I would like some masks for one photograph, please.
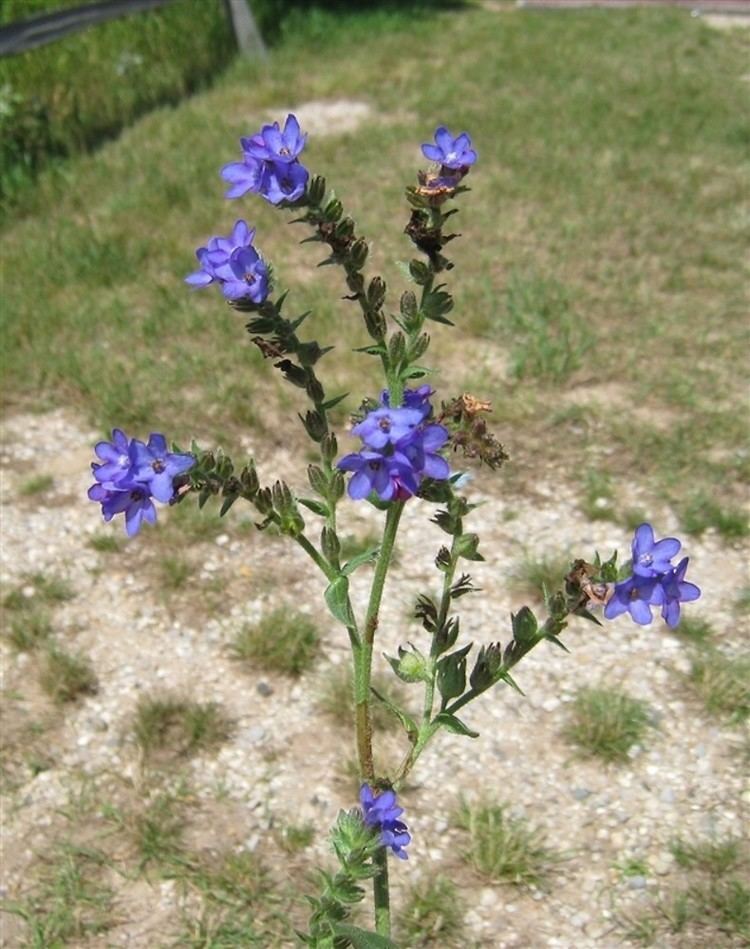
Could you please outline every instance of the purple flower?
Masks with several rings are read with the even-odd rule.
[[[464,132],[454,139],[445,127],[441,126],[435,132],[435,145],[429,144],[423,144],[421,148],[423,155],[429,160],[437,162],[445,169],[458,170],[467,168],[475,163],[477,159],[477,152],[471,148],[471,140],[468,134]]]
[[[221,170],[221,177],[232,185],[226,193],[227,198],[237,198],[249,192],[257,193],[276,206],[283,202],[293,203],[304,195],[310,173],[297,159],[305,144],[306,136],[301,132],[296,117],[291,114],[287,116],[283,132],[277,123],[265,126],[255,135],[241,138],[243,161],[226,164]]]
[[[684,557],[675,568],[670,559],[680,551],[681,543],[677,538],[666,538],[656,542],[651,524],[643,523],[636,529],[632,544],[633,575],[616,584],[612,594],[604,609],[604,616],[610,620],[627,611],[633,620],[642,625],[648,625],[652,620],[651,606],[661,607],[662,618],[672,629],[678,625],[680,616],[680,603],[694,600],[700,597],[701,591],[697,586],[684,580],[689,558]]]
[[[415,409],[386,407],[369,412],[363,421],[352,428],[352,433],[360,437],[367,447],[379,450],[384,448],[388,444],[393,444],[410,435],[423,419],[423,415],[421,411]]]
[[[224,195],[231,199],[241,197],[248,192],[259,192],[264,168],[264,163],[246,155],[244,161],[229,163],[223,166],[220,172],[222,178],[233,186]]]
[[[336,465],[341,470],[355,472],[348,485],[349,496],[354,500],[364,499],[374,491],[383,502],[411,496],[418,490],[419,479],[408,459],[397,453],[387,456],[374,451],[365,451],[344,456]]]
[[[441,425],[424,423],[433,412],[428,398],[434,392],[428,385],[416,390],[407,390],[404,396],[405,406],[392,408],[388,391],[382,392],[381,401],[382,407],[369,412],[362,421],[353,427],[352,432],[363,439],[364,451],[347,455],[336,464],[340,470],[356,472],[349,482],[348,491],[352,500],[364,499],[374,491],[382,501],[404,500],[415,495],[424,476],[443,481],[451,475],[448,462],[437,453],[449,439],[448,431]]]
[[[130,451],[133,464],[133,480],[149,485],[150,492],[159,502],[166,503],[171,501],[174,493],[173,484],[174,478],[190,469],[195,463],[194,457],[189,454],[169,453],[164,435],[157,433],[151,433],[147,446],[136,440],[132,442]]]
[[[662,592],[662,616],[667,625],[674,629],[678,624],[680,617],[680,603],[692,601],[698,599],[701,594],[700,588],[684,579],[689,559],[685,556],[675,568],[671,569],[660,578],[659,585]]]
[[[415,389],[405,389],[403,393],[403,406],[408,409],[415,409],[419,411],[424,419],[430,416],[432,412],[432,407],[429,400],[435,391],[430,385],[425,384]],[[390,406],[390,396],[387,389],[382,391],[381,396],[381,404],[386,408]]]
[[[101,459],[102,463],[92,463],[92,470],[96,481],[111,487],[128,476],[131,465],[129,450],[129,440],[123,431],[119,429],[113,429],[112,436],[112,442],[102,441],[95,446],[95,454]]]
[[[259,133],[252,137],[240,139],[245,154],[253,158],[264,161],[287,163],[293,162],[304,148],[306,141],[306,135],[302,133],[297,119],[294,114],[288,114],[283,131],[280,131],[278,122],[263,126]]]
[[[613,594],[605,606],[604,615],[607,619],[613,619],[625,612],[629,612],[632,619],[640,625],[649,625],[652,621],[651,605],[660,605],[662,596],[661,588],[657,579],[651,579],[634,575],[615,585]]]
[[[144,520],[153,525],[156,521],[156,511],[152,498],[162,502],[171,502],[175,492],[174,479],[183,474],[196,463],[193,455],[168,452],[164,435],[152,432],[147,446],[135,439],[129,439],[121,429],[113,429],[111,443],[99,442],[94,450],[103,463],[91,463],[95,481],[88,491],[88,498],[101,504],[104,521],[109,521],[117,514],[124,513],[127,533],[132,536],[138,532]]]
[[[249,299],[256,303],[264,302],[268,292],[268,268],[253,245],[255,229],[250,227],[241,219],[236,222],[232,232],[228,237],[212,237],[206,247],[199,248],[195,253],[202,268],[185,278],[185,282],[197,288],[203,288],[215,282],[219,284],[225,297],[230,300]]]
[[[286,164],[279,162],[266,165],[261,180],[259,193],[272,204],[277,205],[284,201],[294,202],[304,195],[309,175],[308,169],[296,162]]]
[[[671,559],[678,553],[681,547],[680,541],[675,538],[666,538],[656,542],[652,526],[647,523],[643,523],[636,529],[632,544],[632,561],[634,574],[644,577],[650,577],[659,576],[672,569]]]
[[[144,520],[152,524],[156,524],[156,512],[147,485],[134,482],[122,481],[116,489],[109,489],[99,483],[92,485],[88,492],[89,499],[101,503],[103,516],[105,521],[110,521],[115,514],[125,513],[126,532],[130,536],[134,536],[139,530]]]
[[[404,849],[411,841],[411,837],[405,824],[399,819],[404,809],[396,805],[396,793],[391,790],[386,790],[375,796],[369,785],[363,784],[360,791],[360,801],[365,825],[380,831],[380,842],[382,846],[390,848],[396,857],[403,859],[408,859],[408,855]]]

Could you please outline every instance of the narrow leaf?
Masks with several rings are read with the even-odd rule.
[[[342,575],[348,576],[361,565],[375,561],[379,555],[380,547],[376,546],[369,549],[351,558],[342,568]]]
[[[346,626],[355,626],[355,621],[348,598],[348,594],[349,582],[346,576],[340,575],[325,589],[324,597],[327,605],[332,615]]]
[[[479,738],[479,733],[471,730],[459,719],[454,715],[447,712],[441,712],[433,719],[433,723],[445,728],[452,733],[472,738]]]

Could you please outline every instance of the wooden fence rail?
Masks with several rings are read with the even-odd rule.
[[[87,27],[132,14],[158,9],[176,0],[100,0],[98,2],[54,12],[23,20],[0,27],[0,56],[11,56],[53,42]],[[266,50],[246,0],[224,0],[240,51],[266,57]]]

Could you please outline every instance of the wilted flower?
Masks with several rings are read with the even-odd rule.
[[[399,819],[405,810],[396,804],[396,793],[392,790],[386,790],[375,796],[369,785],[363,784],[360,791],[360,801],[365,825],[380,831],[380,841],[382,846],[390,848],[396,857],[403,859],[408,859],[408,855],[404,849],[411,841],[411,837],[405,824]]]

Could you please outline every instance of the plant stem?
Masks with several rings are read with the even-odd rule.
[[[375,779],[372,751],[372,729],[370,717],[370,687],[373,647],[374,639],[378,624],[380,607],[386,578],[392,557],[395,538],[404,504],[403,500],[392,504],[388,509],[381,547],[373,579],[364,625],[361,650],[354,654],[355,673],[356,735],[360,774],[363,780],[371,782]]]
[[[381,847],[377,852],[374,858],[374,863],[378,870],[373,882],[374,890],[375,922],[376,932],[389,939],[391,933],[389,895],[388,864],[387,848]]]

